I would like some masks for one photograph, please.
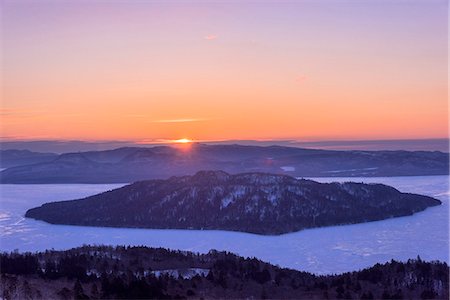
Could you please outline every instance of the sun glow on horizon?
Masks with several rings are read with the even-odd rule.
[[[192,140],[186,138],[182,138],[182,139],[175,140],[172,142],[177,143],[185,144],[192,143]]]

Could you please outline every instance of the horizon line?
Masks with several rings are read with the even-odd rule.
[[[342,139],[334,138],[327,138],[319,139],[313,138],[302,138],[258,139],[231,139],[213,140],[189,139],[194,143],[204,143],[227,142],[237,142],[241,141],[246,142],[286,142],[307,143],[330,142],[360,142],[383,141],[415,141],[438,140],[450,140],[450,136],[446,137],[435,137],[413,138],[373,138],[369,139],[359,138],[346,138]],[[0,143],[5,142],[72,142],[95,143],[125,143],[148,144],[153,144],[170,143],[180,139],[165,139],[161,138],[155,139],[134,139],[130,140],[124,139],[72,139],[46,138],[30,138],[0,137]]]

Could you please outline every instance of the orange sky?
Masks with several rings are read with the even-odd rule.
[[[448,133],[447,70],[447,1],[327,1],[318,1],[241,3],[125,2],[56,2],[2,1],[2,77],[1,128],[3,137],[24,139],[147,140],[191,138],[197,140],[258,139],[373,139],[446,137]]]

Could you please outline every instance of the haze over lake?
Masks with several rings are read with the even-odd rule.
[[[204,252],[214,249],[230,251],[243,256],[253,256],[268,262],[282,266],[321,274],[328,273],[337,273],[355,270],[392,259],[403,260],[419,256],[426,260],[439,260],[448,262],[449,232],[448,224],[449,214],[449,176],[418,176],[414,177],[368,178],[315,178],[314,180],[325,182],[337,181],[374,182],[392,185],[401,191],[429,195],[442,201],[443,205],[431,208],[411,216],[361,224],[312,229],[278,236],[265,236],[235,232],[217,231],[132,229],[85,227],[61,225],[53,225],[23,217],[26,210],[47,202],[80,198],[122,186],[124,184],[59,184],[37,185],[0,185],[1,198],[0,223],[2,230],[0,234],[0,250],[39,251],[51,248],[66,249],[84,244],[141,245]]]

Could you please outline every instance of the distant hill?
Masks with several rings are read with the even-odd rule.
[[[208,299],[449,299],[449,266],[444,262],[425,262],[420,259],[403,262],[392,261],[362,270],[337,275],[317,276],[310,273],[281,268],[253,258],[243,258],[230,253],[214,251],[204,254],[181,251],[172,251],[160,248],[132,247],[85,246],[64,251],[49,250],[39,253],[0,253],[2,289],[2,298],[7,299],[195,299],[203,298]]]
[[[36,164],[41,163],[45,163],[53,161],[58,155],[54,153],[46,153],[34,152],[27,150],[0,150],[0,168],[6,168],[24,165]]]
[[[122,183],[192,174],[200,170],[223,170],[229,173],[262,172],[285,174],[297,177],[367,176],[449,175],[449,157],[448,153],[420,151],[341,151],[306,149],[277,146],[210,145],[194,144],[182,148],[163,146],[147,148],[129,147],[112,150],[61,154],[50,161],[13,167],[0,172],[0,183]]]
[[[241,231],[262,234],[281,234],[308,228],[364,222],[409,215],[432,206],[440,205],[441,201],[425,196],[402,193],[391,187],[380,184],[342,183],[319,183],[309,180],[299,180],[289,176],[272,174],[250,173],[231,175],[221,171],[201,171],[193,176],[173,177],[167,180],[154,180],[138,182],[121,188],[78,200],[48,203],[26,211],[26,217],[33,218],[55,224],[63,224],[97,226],[178,229],[212,229]]]
[[[309,141],[292,139],[260,140],[233,140],[209,141],[204,143],[212,145],[223,144],[234,144],[256,146],[267,146],[276,145],[290,147],[335,150],[365,150],[369,151],[380,150],[396,150],[419,151],[434,151],[449,152],[449,138],[434,138],[430,139],[405,139],[373,140],[319,140]],[[94,141],[70,140],[31,140],[25,141],[2,139],[0,137],[0,149],[4,150],[13,149],[26,149],[36,152],[49,152],[61,154],[61,153],[95,151],[108,150],[123,147],[150,147],[163,145],[167,146],[172,144],[171,141],[164,142],[158,141],[154,143],[148,141],[144,144],[139,142],[114,140]]]

